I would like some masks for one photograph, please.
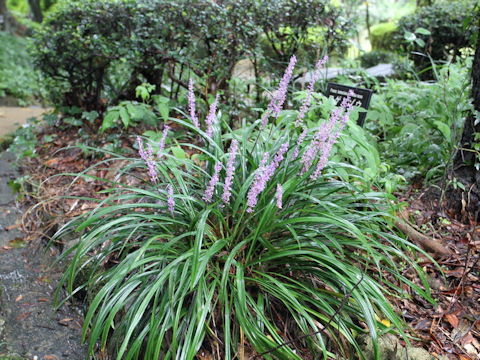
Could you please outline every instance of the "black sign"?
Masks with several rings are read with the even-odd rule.
[[[353,90],[354,93],[352,97],[352,105],[355,106],[361,107],[367,110],[368,109],[371,97],[373,91],[369,89],[351,87],[334,83],[328,83],[327,87],[326,96],[335,99],[338,107],[344,98],[346,98],[349,90]],[[363,127],[366,115],[366,112],[360,112],[357,123],[359,126]]]

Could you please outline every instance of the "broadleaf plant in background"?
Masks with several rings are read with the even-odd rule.
[[[93,211],[72,220],[57,233],[56,239],[70,234],[76,237],[75,245],[62,255],[70,261],[61,283],[67,285],[71,297],[81,288],[96,289],[85,319],[83,337],[88,339],[89,355],[94,355],[98,346],[118,359],[170,359],[194,359],[199,351],[214,353],[222,359],[232,359],[252,349],[266,359],[303,359],[310,353],[325,359],[339,355],[348,358],[363,354],[356,340],[361,333],[370,333],[378,359],[378,335],[390,331],[402,332],[402,322],[385,296],[409,296],[401,290],[407,285],[430,301],[428,284],[422,271],[405,253],[413,245],[390,231],[394,208],[391,195],[363,188],[362,170],[349,163],[327,163],[328,154],[347,122],[351,106],[347,100],[318,126],[309,128],[302,119],[312,99],[307,95],[294,123],[280,110],[275,121],[268,120],[269,113],[239,129],[222,131],[214,106],[205,127],[196,117],[193,85],[190,92],[190,119],[169,118],[169,125],[188,129],[193,136],[185,143],[172,142],[165,124],[161,142],[154,144],[148,139],[138,139],[140,159],[117,158],[131,163],[122,169],[123,175],[140,171],[143,181],[136,186],[115,182],[109,191],[110,196]],[[396,264],[404,264],[418,273],[423,283],[423,288],[410,281]],[[272,100],[272,112],[283,103],[285,79]],[[88,272],[85,282],[78,284],[78,274]],[[284,79],[293,71],[293,58]],[[353,176],[347,182],[342,171]],[[184,156],[177,156],[178,149],[184,151]]]

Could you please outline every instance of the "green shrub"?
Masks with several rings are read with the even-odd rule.
[[[238,1],[215,4],[209,1],[194,3],[187,1],[150,1],[126,2],[102,0],[103,1],[68,2],[54,11],[46,21],[42,29],[35,34],[35,48],[33,53],[37,67],[50,79],[50,93],[55,104],[79,107],[86,111],[103,111],[106,107],[117,104],[121,100],[134,100],[136,87],[144,82],[155,85],[156,93],[162,93],[167,87],[170,93],[193,73],[205,82],[205,86],[215,91],[219,88],[225,88],[231,75],[234,65],[246,52],[246,45],[256,41],[256,28],[249,18],[253,1]]]
[[[220,343],[220,358],[228,360],[238,357],[245,347],[253,347],[258,353],[269,352],[263,358],[299,359],[321,352],[325,358],[362,353],[355,338],[359,333],[370,332],[378,356],[377,334],[395,329],[401,332],[402,322],[384,295],[403,295],[404,285],[429,299],[428,285],[421,269],[404,254],[411,243],[391,233],[392,196],[370,190],[371,177],[351,164],[326,164],[328,154],[348,116],[338,110],[325,122],[306,113],[312,92],[303,93],[301,111],[280,111],[289,79],[286,75],[263,117],[247,126],[223,132],[214,108],[208,115],[207,129],[196,127],[196,115],[191,105],[191,122],[175,118],[168,120],[193,132],[198,142],[178,144],[168,136],[168,128],[145,147],[139,138],[139,152],[142,159],[121,159],[129,163],[119,175],[132,173],[149,180],[132,185],[112,184],[108,197],[93,211],[73,220],[60,230],[57,237],[70,233],[78,240],[62,257],[71,261],[61,283],[67,284],[71,295],[85,286],[91,288],[103,284],[87,310],[83,335],[89,337],[89,354],[94,354],[97,344],[118,359],[194,358],[199,351],[212,352],[211,344]],[[428,292],[407,279],[392,259],[400,257],[407,268],[417,270]],[[80,269],[89,266],[89,275],[79,289],[72,288]],[[312,126],[301,131],[295,124]],[[391,328],[381,323],[383,319],[391,321]],[[189,93],[190,104],[194,103],[194,94]],[[272,113],[277,121],[267,121]],[[315,176],[317,166],[324,170]]]
[[[316,54],[321,46],[331,49],[345,43],[350,23],[342,18],[340,9],[330,6],[329,0],[303,0],[293,5],[288,1],[227,0],[214,2],[203,0],[197,2],[168,0],[112,1],[104,0],[96,1],[69,1],[55,9],[35,36],[33,55],[37,66],[49,81],[50,94],[54,103],[63,106],[76,106],[85,111],[96,111],[101,114],[108,106],[114,106],[124,100],[135,100],[135,90],[141,83],[149,83],[155,86],[155,94],[176,98],[191,76],[197,79],[198,89],[206,89],[214,97],[218,91],[228,94],[234,66],[245,57],[252,59],[258,77],[263,69],[270,69],[272,64],[284,61],[297,52]],[[263,30],[274,52],[263,54],[258,39]],[[318,35],[319,31],[324,32],[328,36]]]
[[[398,29],[395,39],[395,46],[402,48],[405,51],[427,54],[434,60],[447,60],[451,55],[456,56],[460,54],[459,50],[466,47],[472,47],[476,30],[473,20],[470,26],[464,27],[467,19],[472,20],[472,16],[476,13],[474,9],[477,1],[473,0],[466,0],[464,1],[444,1],[436,2],[432,5],[419,8],[414,14],[406,16],[400,19],[398,23]],[[424,56],[415,56],[414,59],[417,69],[422,69],[430,65],[430,60]],[[422,40],[415,42],[411,41],[412,36],[408,34],[414,34],[414,38]],[[420,32],[416,30],[420,28],[428,30],[428,32]]]
[[[261,1],[256,10],[256,22],[263,32],[262,45],[267,56],[266,63],[270,69],[272,65],[283,68],[291,56],[295,54],[303,61],[309,60],[311,62],[322,53],[331,53],[335,50],[341,53],[348,46],[348,39],[353,29],[353,21],[344,17],[341,8],[335,6],[328,0],[302,0],[293,2],[288,0],[276,0],[274,1]]]
[[[397,59],[397,55],[391,52],[380,50],[373,50],[363,54],[359,57],[360,63],[362,67],[367,68],[372,67],[381,63],[390,63]]]
[[[370,39],[371,45],[373,50],[387,50],[391,51],[396,49],[393,41],[394,37],[398,30],[398,26],[394,23],[390,22],[382,23],[372,26],[370,30]]]
[[[62,6],[56,9],[44,23],[43,27],[35,34],[33,55],[35,64],[49,80],[48,84],[52,101],[59,106],[75,106],[87,111],[101,111],[114,95],[105,93],[108,74],[115,62],[121,60],[129,63],[135,58],[131,52],[130,37],[124,35],[131,33],[133,26],[133,6],[126,2],[112,2],[106,1],[77,1],[67,2]],[[111,88],[117,88],[120,84],[114,84]],[[127,72],[123,75],[128,79]]]

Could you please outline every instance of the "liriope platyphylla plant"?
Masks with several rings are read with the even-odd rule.
[[[292,359],[341,357],[351,359],[362,354],[356,338],[363,333],[370,334],[377,352],[377,335],[387,331],[402,331],[402,323],[384,295],[401,296],[405,285],[428,298],[428,285],[420,269],[403,253],[411,244],[389,231],[392,197],[372,190],[365,193],[353,183],[343,181],[336,171],[352,169],[350,164],[328,164],[328,155],[348,121],[352,108],[349,97],[315,128],[308,128],[305,123],[321,68],[327,59],[320,60],[304,96],[295,121],[287,121],[282,111],[296,60],[294,56],[262,117],[236,130],[223,131],[217,111],[220,101],[218,97],[212,104],[204,123],[197,118],[192,80],[189,89],[189,117],[169,120],[189,130],[195,142],[179,144],[190,156],[173,155],[167,124],[159,144],[138,137],[139,156],[128,169],[143,167],[148,178],[140,187],[115,184],[110,197],[94,211],[70,222],[57,235],[75,230],[79,241],[64,255],[71,260],[62,282],[67,284],[71,294],[75,292],[73,285],[78,271],[88,269],[91,276],[83,286],[97,291],[88,309],[83,336],[88,339],[90,355],[99,347],[118,359],[193,359],[201,352],[215,359],[247,358],[247,354],[262,354],[258,358]],[[425,289],[412,283],[395,264],[397,258],[420,273]]]

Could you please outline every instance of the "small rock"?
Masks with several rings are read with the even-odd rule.
[[[405,360],[448,360],[448,357],[444,356],[436,357],[430,354],[427,350],[420,348],[408,347],[408,358],[407,355],[407,349],[402,346],[394,335],[390,334],[382,335],[378,340],[380,360],[388,359]],[[359,339],[360,346],[367,360],[375,360],[372,340],[370,336],[364,336]]]

